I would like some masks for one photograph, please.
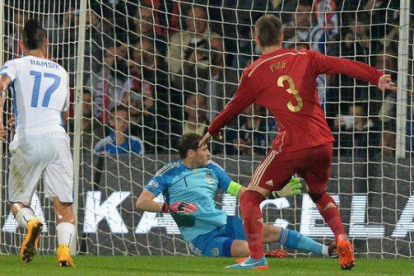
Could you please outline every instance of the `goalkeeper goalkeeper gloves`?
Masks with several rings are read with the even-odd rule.
[[[181,201],[177,201],[177,202],[170,204],[164,202],[161,209],[161,213],[172,213],[185,214],[189,214],[193,213],[197,211],[197,207],[193,203],[189,203]]]
[[[301,183],[299,178],[293,177],[292,177],[288,183],[284,186],[282,190],[277,191],[273,191],[269,197],[270,198],[276,198],[285,197],[293,195],[297,195],[301,194],[302,183]]]

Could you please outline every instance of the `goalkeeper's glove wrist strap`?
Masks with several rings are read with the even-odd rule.
[[[168,213],[170,212],[169,208],[169,204],[165,202],[162,204],[162,206],[160,212],[163,213]]]

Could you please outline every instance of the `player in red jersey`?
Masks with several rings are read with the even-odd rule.
[[[361,62],[323,55],[313,51],[299,51],[281,48],[283,37],[280,20],[273,15],[264,15],[255,23],[256,43],[262,48],[262,55],[250,66],[244,70],[237,92],[225,108],[210,125],[208,132],[199,144],[207,143],[211,136],[221,139],[220,130],[253,103],[263,106],[273,113],[279,129],[279,133],[273,144],[272,149],[254,172],[248,190],[240,198],[241,211],[250,251],[250,256],[244,263],[228,266],[237,269],[267,269],[267,263],[264,257],[261,233],[263,221],[259,205],[271,191],[280,190],[293,174],[297,173],[304,178],[308,186],[308,193],[317,206],[319,211],[335,235],[340,266],[344,269],[351,269],[355,264],[353,248],[346,236],[337,206],[332,198],[326,191],[331,166],[333,137],[320,107],[316,85],[316,79],[319,74],[342,74],[371,83],[383,91],[387,89],[396,90],[389,74],[385,75],[380,71]]]

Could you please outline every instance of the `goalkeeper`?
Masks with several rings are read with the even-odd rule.
[[[216,208],[214,197],[218,188],[238,197],[247,189],[235,182],[217,165],[209,160],[211,155],[206,144],[198,148],[201,135],[190,133],[182,136],[178,141],[178,149],[181,160],[167,164],[150,180],[139,197],[136,205],[138,209],[151,212],[170,213],[176,222],[184,239],[196,248],[195,251],[206,256],[239,257],[249,256],[249,251],[245,233],[243,228],[242,221],[239,217],[229,216],[223,211]],[[332,254],[330,247],[321,244],[293,230],[285,229],[271,225],[265,224],[262,231],[263,243],[278,242],[288,248],[311,252],[319,255],[328,256]],[[301,184],[297,178],[293,178],[282,190],[275,192],[275,197],[300,194]],[[153,200],[162,192],[166,202],[162,204]]]

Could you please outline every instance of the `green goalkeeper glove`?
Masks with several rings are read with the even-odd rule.
[[[297,195],[301,194],[302,183],[301,183],[299,178],[293,177],[292,177],[288,183],[284,186],[282,190],[277,191],[273,191],[269,197],[270,198],[276,198],[285,197],[293,195]]]

